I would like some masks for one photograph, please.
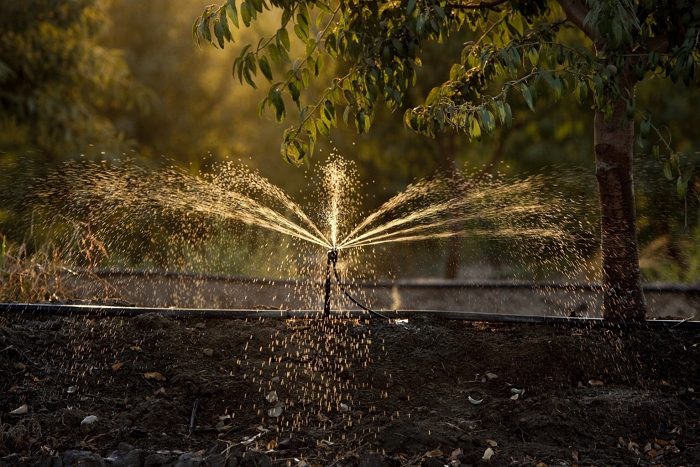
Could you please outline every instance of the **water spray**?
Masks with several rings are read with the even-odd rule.
[[[375,316],[388,320],[391,320],[388,317],[365,306],[360,303],[346,291],[340,279],[336,266],[338,255],[338,250],[334,248],[328,251],[327,256],[327,262],[325,286],[324,307],[324,318],[330,318],[330,303],[331,281],[331,268],[333,272],[337,283],[344,295],[352,301],[357,306]]]

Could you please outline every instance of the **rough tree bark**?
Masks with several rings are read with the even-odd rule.
[[[604,318],[610,319],[645,320],[647,305],[642,291],[637,242],[636,214],[633,177],[633,159],[634,125],[632,120],[623,129],[622,122],[626,112],[625,98],[619,98],[615,106],[611,120],[606,123],[602,112],[596,110],[594,128],[595,157],[601,215],[601,232],[603,303]],[[635,81],[628,70],[624,70],[620,79],[622,95],[630,98],[634,96]]]

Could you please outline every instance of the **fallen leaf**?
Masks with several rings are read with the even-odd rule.
[[[662,380],[661,382],[662,386],[670,387],[671,385],[670,383],[665,380]]]
[[[521,394],[515,394],[510,397],[510,400],[514,400],[512,401],[518,400],[518,399],[520,395]]]
[[[435,457],[443,455],[443,452],[438,448],[427,452],[426,452],[425,456],[430,457]]]
[[[574,450],[571,453],[572,459],[577,462],[579,461],[579,455],[578,451]]]
[[[536,467],[548,467],[548,465],[541,461],[537,463]]]
[[[322,423],[324,423],[329,421],[329,418],[323,414],[322,413],[318,413],[317,416],[318,421]]]
[[[268,450],[272,450],[276,448],[277,446],[277,442],[274,440],[272,440],[268,442],[267,447]]]
[[[154,392],[154,395],[165,395],[166,393],[166,391],[164,387],[162,387],[160,388]]]
[[[35,382],[40,382],[40,379],[37,377],[33,375],[30,375],[32,380]]]
[[[214,352],[213,349],[209,348],[206,348],[202,350],[202,352],[203,354],[209,357],[213,356]]]
[[[486,449],[483,455],[482,459],[486,461],[490,461],[491,458],[494,454],[494,452],[492,448],[490,447]]]
[[[631,451],[635,451],[639,446],[638,444],[632,441],[630,441],[627,446],[627,449]]]
[[[463,452],[461,448],[458,448],[454,450],[449,457],[449,460],[457,460],[459,456],[463,454]]]
[[[22,405],[16,409],[10,412],[11,415],[19,415],[26,414],[28,411],[28,405],[26,404],[24,404]]]
[[[111,367],[112,370],[115,371],[122,367],[123,365],[123,363],[122,362],[118,362],[114,364]]]
[[[135,351],[141,351],[142,349],[138,346],[130,346],[130,350]]]
[[[604,385],[604,383],[602,381],[598,380],[589,380],[588,383],[591,387],[603,387]]]
[[[649,450],[647,454],[648,454],[650,458],[655,458],[658,454],[656,450],[652,449],[650,450]]]
[[[497,447],[498,445],[499,444],[495,441],[490,439],[486,439],[485,442],[491,447]]]
[[[13,385],[9,390],[9,392],[13,392],[17,390],[18,388],[18,386],[17,385]]]
[[[157,372],[147,372],[143,374],[146,379],[154,379],[159,381],[163,381],[167,380],[167,378],[161,374]]]

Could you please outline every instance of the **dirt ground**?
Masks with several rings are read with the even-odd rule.
[[[174,319],[152,314],[129,318],[60,317],[4,314],[0,319],[0,464],[17,465],[22,459],[60,454],[70,450],[92,451],[105,457],[122,443],[151,452],[202,452],[220,444],[230,453],[265,452],[272,465],[349,466],[374,467],[466,465],[587,466],[635,465],[700,466],[700,335],[693,331],[572,329],[538,325],[512,325],[450,321],[418,315],[405,322],[293,320]],[[84,420],[90,415],[98,418],[93,424]]]

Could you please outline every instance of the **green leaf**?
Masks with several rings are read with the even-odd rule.
[[[673,180],[674,176],[673,175],[670,161],[665,161],[664,163],[663,170],[664,176],[669,180]]]
[[[471,138],[476,140],[477,141],[481,141],[481,128],[478,121],[477,120],[474,116],[470,115],[469,118],[470,125],[469,128],[469,133]]]
[[[438,87],[434,87],[429,94],[425,102],[425,106],[430,106],[434,104],[439,100],[440,96],[440,88]]]
[[[582,81],[578,81],[575,91],[575,96],[577,101],[581,106],[585,101],[587,96],[588,90],[588,86],[585,81],[581,80]]]
[[[249,27],[251,23],[251,9],[250,5],[246,2],[241,3],[241,18],[246,27]]]
[[[279,52],[279,50],[276,44],[270,43],[268,46],[267,51],[268,49],[268,54],[272,60],[277,66],[281,65],[281,60]]]
[[[533,98],[530,87],[525,83],[523,82],[520,87],[522,93],[527,105],[534,114],[535,111]]]
[[[308,33],[308,29],[305,30],[299,23],[294,25],[294,31],[296,35],[303,43],[307,43],[309,39]]]
[[[266,56],[262,55],[258,60],[258,64],[260,69],[263,74],[268,80],[270,82],[272,82],[272,73],[268,60]]]
[[[494,100],[494,106],[500,122],[502,125],[505,124],[506,118],[506,113],[505,109],[504,102],[500,100],[496,100],[495,102]]]
[[[640,123],[640,137],[645,140],[648,136],[650,132],[651,126],[650,122],[647,118],[641,122]]]
[[[321,119],[317,119],[316,121],[316,125],[318,129],[318,132],[325,137],[328,137],[330,134],[330,129],[328,125]]]
[[[504,103],[505,113],[505,125],[507,129],[510,129],[512,124],[512,111],[510,106],[508,103]]]
[[[536,47],[531,47],[527,52],[528,58],[533,67],[537,67],[539,63],[539,53]]]
[[[351,110],[351,105],[347,105],[343,114],[343,120],[346,125],[347,125],[349,117]]]
[[[310,73],[308,69],[309,68],[303,68],[301,72],[302,81],[304,88],[308,88],[310,84]]]
[[[224,43],[224,32],[223,28],[220,23],[216,22],[214,26],[214,30],[215,36],[220,47],[221,48],[223,49],[225,44]]]
[[[258,105],[258,110],[257,108],[259,118],[262,118],[264,114],[265,106],[268,102],[268,97],[265,97]]]
[[[275,90],[271,92],[270,101],[275,109],[276,113],[276,121],[279,125],[286,117],[286,113],[284,101],[280,90]]]
[[[239,28],[238,11],[237,12],[236,4],[235,0],[229,0],[226,4],[226,12],[228,16],[229,17],[236,28]]]
[[[684,178],[679,176],[678,178],[676,188],[677,186],[677,194],[679,199],[683,199],[686,197],[688,188],[688,183]]]
[[[659,147],[658,145],[654,145],[652,148],[652,156],[658,161],[660,157],[660,152]]]
[[[414,8],[416,4],[416,0],[409,0],[407,6],[407,16],[411,16],[410,15]]]
[[[279,41],[287,51],[289,51],[291,46],[290,41],[289,35],[286,29],[287,28],[280,28],[277,32],[277,37]]]
[[[322,69],[323,65],[323,55],[319,54],[319,55],[317,59],[314,64],[314,76],[318,77]]]

